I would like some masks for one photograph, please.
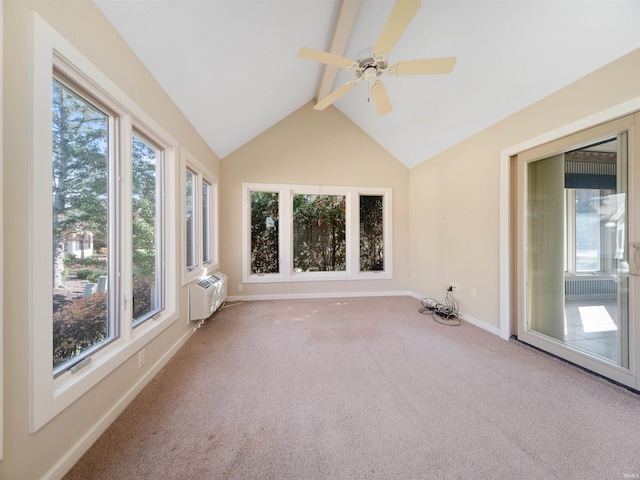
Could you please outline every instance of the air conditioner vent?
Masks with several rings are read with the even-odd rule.
[[[219,272],[189,285],[189,319],[192,321],[205,319],[211,316],[223,303],[226,299],[227,295],[227,278],[225,274]]]

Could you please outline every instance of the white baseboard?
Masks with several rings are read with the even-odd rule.
[[[370,291],[368,292],[340,292],[318,293],[286,294],[247,295],[242,295],[228,296],[226,301],[248,301],[271,300],[283,300],[306,299],[331,298],[367,297],[390,296],[413,296],[409,291]]]
[[[480,328],[489,332],[495,335],[500,336],[500,328],[488,324],[465,313],[460,313],[460,317],[465,321]]]
[[[168,362],[173,356],[196,331],[198,327],[190,328],[190,329],[176,341],[172,347],[130,388],[73,446],[42,478],[49,480],[57,480],[62,478],[106,430],[117,417]]]

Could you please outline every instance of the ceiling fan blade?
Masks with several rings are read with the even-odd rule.
[[[315,61],[326,64],[335,66],[346,69],[356,62],[337,55],[303,46],[297,54],[298,57]]]
[[[323,110],[327,107],[332,104],[342,96],[348,92],[356,86],[358,82],[356,81],[351,81],[343,85],[323,99],[316,104],[313,108],[317,110]]]
[[[396,64],[390,66],[388,70],[390,74],[399,76],[408,75],[449,74],[453,69],[457,59],[454,57],[445,57],[441,58],[423,59],[397,62]]]
[[[370,85],[370,94],[373,99],[375,105],[378,112],[380,116],[384,115],[392,111],[392,107],[387,93],[384,85],[381,81],[377,81]]]
[[[386,22],[381,33],[378,38],[374,47],[374,52],[384,56],[388,56],[419,8],[421,4],[420,0],[397,0],[393,8],[391,13]]]

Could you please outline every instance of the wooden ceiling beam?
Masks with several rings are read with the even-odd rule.
[[[339,0],[334,27],[328,52],[336,55],[343,56],[362,2],[362,0]],[[325,65],[321,74],[316,101],[320,101],[331,93],[338,71],[338,67]]]

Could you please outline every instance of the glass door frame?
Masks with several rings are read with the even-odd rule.
[[[636,305],[639,297],[640,279],[637,269],[630,266],[628,314],[629,318],[628,338],[629,354],[628,368],[619,366],[572,347],[563,342],[527,329],[527,278],[525,249],[527,216],[525,195],[527,182],[526,170],[529,163],[587,145],[608,136],[613,136],[626,131],[627,135],[628,187],[627,185],[628,254],[630,258],[636,253],[639,258],[640,238],[640,165],[636,165],[640,148],[640,136],[634,130],[634,125],[640,124],[640,113],[635,113],[563,137],[518,153],[516,162],[515,189],[516,196],[515,229],[515,297],[516,334],[518,339],[593,372],[634,389],[639,389],[637,362],[638,358],[640,319],[636,320]]]

